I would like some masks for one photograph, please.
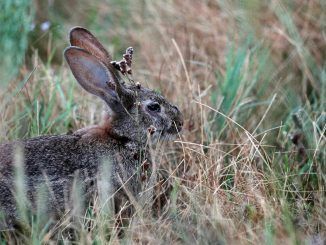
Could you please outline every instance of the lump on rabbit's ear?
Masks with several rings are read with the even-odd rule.
[[[128,74],[132,74],[132,66],[131,68],[132,63],[132,59],[133,53],[134,51],[132,47],[130,47],[126,49],[125,54],[123,54],[123,59],[119,61],[112,61],[111,64],[124,75]]]

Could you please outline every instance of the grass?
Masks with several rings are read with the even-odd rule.
[[[27,49],[28,41],[28,34],[31,23],[31,5],[30,1],[26,1],[2,1],[0,4],[1,11],[0,18],[1,25],[0,32],[1,40],[0,45],[0,55],[2,58],[0,62],[0,71],[2,75],[0,86],[2,83],[6,83],[16,75],[18,71],[19,67],[23,62],[25,53]]]
[[[69,215],[56,224],[40,215],[26,213],[29,225],[13,236],[3,231],[0,236],[1,243],[19,242],[36,244],[69,240],[67,233],[74,235],[77,241],[85,243],[127,242],[148,243],[250,244],[254,243],[277,244],[307,244],[326,240],[325,171],[326,92],[325,35],[325,4],[321,1],[309,1],[248,1],[248,5],[232,1],[171,1],[167,2],[135,1],[127,6],[117,1],[100,2],[78,7],[85,17],[82,23],[89,24],[115,57],[126,47],[131,45],[135,47],[134,79],[160,91],[180,107],[184,114],[185,124],[183,132],[179,139],[163,148],[158,162],[157,181],[154,189],[158,198],[153,201],[154,209],[140,202],[136,213],[122,240],[118,239],[114,216],[105,202],[98,202],[99,208],[88,208],[85,213],[77,213],[72,223]],[[61,134],[99,121],[101,107],[100,101],[84,92],[78,87],[65,63],[59,58],[62,52],[58,47],[68,43],[62,38],[81,16],[74,17],[71,10],[72,17],[50,20],[60,25],[52,39],[40,38],[37,43],[44,41],[51,52],[42,52],[41,47],[32,51],[17,75],[1,93],[1,119],[0,129],[1,141],[32,137],[44,134]],[[88,15],[86,9],[100,9]],[[48,11],[62,11],[59,3],[57,9]],[[52,29],[43,36],[51,36]],[[29,44],[37,48],[31,39]],[[76,203],[80,201],[77,194]]]

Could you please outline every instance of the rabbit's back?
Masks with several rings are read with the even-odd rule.
[[[70,135],[46,136],[41,136],[21,141],[2,144],[0,146],[0,171],[3,176],[12,177],[14,165],[15,154],[22,153],[25,172],[25,175],[29,177],[37,177],[45,174],[49,177],[62,176],[68,176],[73,174],[78,170],[87,170],[96,173],[99,165],[107,160],[114,165],[118,164],[127,165],[135,165],[133,160],[137,160],[135,156],[138,153],[139,149],[135,142],[125,142],[108,138],[105,140],[94,139],[90,137],[84,138],[77,134]]]
[[[25,173],[28,178],[41,176],[45,174],[49,177],[62,176],[67,176],[73,174],[78,169],[89,167],[92,165],[96,166],[96,163],[101,155],[104,156],[109,156],[111,151],[108,144],[101,144],[95,141],[90,144],[90,142],[80,140],[80,137],[73,135],[61,135],[57,136],[42,136],[15,142],[3,144],[0,147],[0,167],[1,173],[7,177],[12,177],[16,156],[20,154],[22,156]],[[92,151],[95,147],[97,151]]]
[[[83,137],[77,134],[71,135],[47,136],[42,136],[22,141],[9,143],[0,145],[0,209],[9,216],[16,217],[16,211],[15,202],[13,194],[15,184],[15,154],[20,154],[16,149],[22,150],[26,194],[32,205],[36,203],[37,195],[41,188],[47,187],[49,195],[47,199],[49,212],[54,212],[67,206],[74,181],[80,181],[83,194],[83,198],[91,198],[96,191],[96,186],[99,175],[105,173],[98,170],[103,166],[108,168],[107,176],[102,176],[106,180],[111,182],[111,193],[121,190],[122,182],[127,182],[126,186],[132,194],[136,194],[139,190],[138,180],[137,182],[138,157],[139,147],[133,142],[125,142],[109,138],[103,141],[89,137]]]

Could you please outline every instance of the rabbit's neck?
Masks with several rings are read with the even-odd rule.
[[[144,133],[138,132],[136,128],[130,129],[130,124],[124,124],[117,120],[113,120],[115,119],[107,113],[103,113],[101,123],[98,125],[94,125],[83,128],[76,131],[73,134],[80,137],[84,140],[89,141],[96,141],[104,143],[112,140],[116,142],[121,144],[125,144],[129,142],[133,142],[137,144],[140,148],[144,148],[148,141],[147,137],[140,137]]]

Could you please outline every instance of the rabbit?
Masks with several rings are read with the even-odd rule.
[[[151,165],[149,145],[149,139],[154,144],[162,140],[176,137],[183,127],[183,118],[180,110],[161,95],[154,91],[137,84],[126,84],[123,80],[117,65],[103,46],[91,32],[81,27],[75,27],[70,32],[70,46],[65,49],[64,56],[75,78],[81,87],[88,92],[102,99],[105,103],[107,111],[102,123],[81,129],[69,134],[42,136],[29,139],[0,144],[0,212],[6,218],[2,228],[14,228],[21,220],[18,214],[14,193],[15,164],[14,157],[17,148],[22,150],[25,181],[26,196],[31,204],[31,210],[36,207],[37,192],[40,185],[45,184],[49,189],[49,194],[46,199],[48,212],[55,217],[62,214],[66,204],[72,201],[70,193],[75,177],[83,183],[82,192],[84,199],[89,202],[96,192],[99,173],[101,164],[111,164],[111,170],[104,179],[110,184],[112,193],[115,193],[114,202],[117,212],[123,204],[123,200],[129,200],[130,194],[136,198],[140,191],[140,165],[147,160]]]

